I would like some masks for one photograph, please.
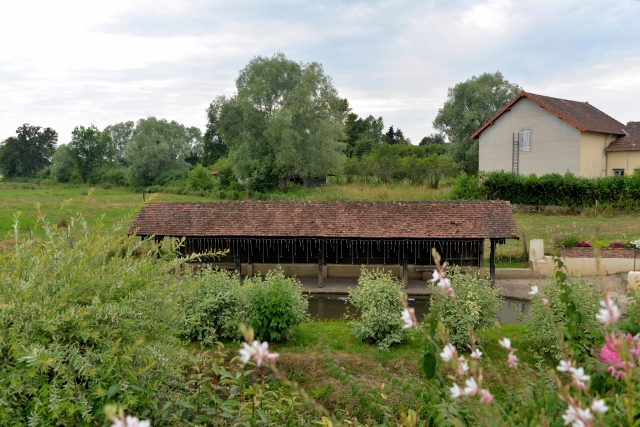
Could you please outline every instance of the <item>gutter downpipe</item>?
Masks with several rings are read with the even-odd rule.
[[[607,148],[608,150],[607,142],[606,142],[608,138],[612,136],[614,134],[611,134],[605,138],[605,146],[604,150],[605,158],[605,177],[608,177],[608,153]],[[626,134],[627,134],[625,130],[623,128],[622,131]],[[611,140],[610,146],[612,142],[613,142],[616,140],[612,141]]]

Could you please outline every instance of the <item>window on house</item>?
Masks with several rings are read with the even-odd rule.
[[[624,169],[613,169],[613,172],[614,176],[624,176]]]
[[[521,143],[520,144],[522,153],[523,152],[529,152],[531,149],[531,131],[527,129],[528,130],[522,130],[520,133],[520,139]]]

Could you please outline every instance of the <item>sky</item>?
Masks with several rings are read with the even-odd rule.
[[[354,112],[361,116],[383,116],[385,126],[399,127],[415,143],[433,132],[432,122],[446,100],[448,88],[485,72],[500,71],[506,79],[533,93],[588,102],[625,124],[640,117],[640,0],[443,0],[319,1],[289,0],[179,1],[157,0],[50,0],[3,1],[0,25],[0,141],[11,136],[22,123],[54,128],[59,134],[59,143],[68,143],[74,126],[95,124],[100,130],[110,124],[154,116],[205,129],[205,109],[218,94],[233,95],[238,72],[255,56],[270,56],[279,51],[296,62],[320,62],[341,96],[347,98]]]

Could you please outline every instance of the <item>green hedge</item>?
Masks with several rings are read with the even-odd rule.
[[[597,203],[604,206],[628,208],[640,208],[640,173],[630,176],[619,177],[581,178],[569,173],[562,175],[556,173],[543,175],[538,178],[535,174],[524,176],[513,173],[501,172],[489,172],[480,176],[478,180],[471,180],[466,177],[460,177],[452,190],[452,198],[461,199],[477,198],[482,199],[487,198],[491,200],[507,200],[515,204],[534,205],[548,205],[574,207],[588,207],[593,206]]]

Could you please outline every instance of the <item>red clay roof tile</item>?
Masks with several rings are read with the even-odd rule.
[[[202,202],[180,203],[154,202],[148,204],[140,211],[129,232],[141,236],[208,237],[292,237],[353,238],[391,239],[395,238],[428,239],[518,238],[518,232],[509,201],[435,201],[413,202],[374,202],[356,201],[334,202],[284,201],[246,201],[242,202]]]
[[[640,151],[640,122],[629,122],[624,128],[627,134],[617,139],[611,143],[607,149],[607,151]]]
[[[500,111],[472,135],[470,139],[475,139],[490,125],[513,105],[522,98],[527,98],[561,118],[582,131],[589,131],[607,133],[618,135],[624,135],[623,124],[586,102],[575,101],[535,94],[522,91]]]

